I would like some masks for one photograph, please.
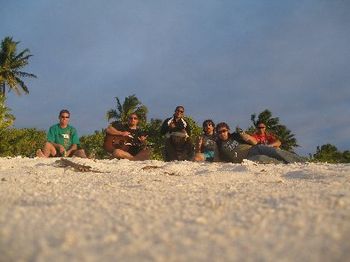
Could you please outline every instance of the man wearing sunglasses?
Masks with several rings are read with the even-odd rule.
[[[219,159],[224,162],[241,163],[245,159],[246,159],[261,163],[284,163],[305,162],[305,159],[293,153],[276,148],[260,144],[257,144],[257,140],[252,136],[246,133],[242,129],[237,128],[235,132],[231,134],[229,126],[223,122],[217,125],[216,129],[218,137],[217,143],[219,155]]]
[[[135,113],[133,113],[128,116],[128,124],[123,124],[116,121],[107,127],[106,131],[107,135],[115,137],[112,151],[110,152],[114,158],[123,159],[133,160],[137,160],[141,161],[150,159],[150,151],[147,147],[147,134],[139,128],[139,116]]]
[[[78,135],[76,130],[73,126],[69,125],[70,113],[67,109],[62,109],[59,114],[59,123],[54,125],[49,128],[47,135],[47,141],[44,146],[42,150],[38,149],[36,153],[37,157],[68,157],[75,156],[79,157],[86,158],[85,150],[79,148],[80,143]]]
[[[166,119],[163,123],[160,131],[161,135],[165,135],[165,150],[164,155],[165,161],[182,160],[191,160],[194,152],[194,148],[191,139],[190,140],[191,131],[190,127],[188,123],[184,118],[184,106],[177,106],[174,113],[172,117]]]

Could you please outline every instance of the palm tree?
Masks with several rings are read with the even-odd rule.
[[[17,46],[20,42],[16,42],[10,37],[5,37],[1,43],[0,56],[0,94],[5,96],[6,90],[6,86],[8,86],[9,90],[14,90],[19,96],[22,90],[26,94],[30,93],[27,86],[21,78],[27,77],[32,78],[36,78],[36,75],[29,73],[27,73],[20,70],[27,65],[28,65],[28,61],[31,56],[29,49],[25,49],[17,54]]]
[[[128,120],[128,116],[132,113],[136,113],[138,116],[140,120],[140,124],[143,125],[145,124],[147,119],[146,116],[148,112],[148,110],[146,106],[141,103],[135,95],[131,95],[127,97],[126,97],[122,105],[118,97],[115,97],[117,104],[116,109],[110,109],[106,114],[107,120],[115,119],[115,120],[124,124],[126,124]]]
[[[288,151],[293,151],[293,147],[298,147],[297,141],[294,134],[292,134],[290,130],[284,125],[279,124],[279,118],[277,117],[272,117],[272,113],[270,111],[266,109],[258,115],[257,120],[256,118],[256,114],[252,114],[251,116],[251,120],[253,124],[248,130],[248,132],[254,132],[255,129],[257,125],[257,122],[261,121],[265,123],[267,128],[267,131],[270,131],[276,135],[282,143],[281,148]]]

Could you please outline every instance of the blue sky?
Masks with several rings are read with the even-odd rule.
[[[186,113],[200,123],[210,117],[217,123],[225,120],[232,128],[238,124],[244,129],[250,126],[250,115],[268,109],[295,134],[299,144],[298,153],[305,155],[316,151],[316,146],[330,143],[342,150],[350,149],[350,127],[349,123],[350,101],[350,1],[344,0],[267,1],[249,0],[226,0],[206,1],[176,0],[172,1],[92,0],[59,1],[41,0],[28,1],[24,0],[2,1],[0,12],[1,21],[0,38],[11,35],[15,41],[20,41],[19,49],[29,48],[33,56],[25,71],[36,74],[39,79],[28,80],[30,95],[16,96],[14,92],[9,93],[7,103],[16,117],[15,127],[34,127],[45,130],[57,121],[57,112],[63,108],[68,108],[72,113],[71,123],[77,128],[80,135],[89,134],[108,125],[105,115],[107,111],[115,106],[115,97],[123,98],[134,93],[149,109],[148,117],[164,119],[172,114],[176,105],[185,105]]]

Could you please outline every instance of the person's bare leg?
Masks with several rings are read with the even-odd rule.
[[[193,159],[193,161],[198,161],[198,162],[202,161],[206,161],[205,160],[204,154],[200,153],[196,153]]]
[[[87,157],[84,150],[82,149],[78,149],[80,150],[76,150],[73,154],[73,156],[79,157],[82,158],[87,158]]]
[[[141,161],[148,160],[150,159],[150,155],[151,153],[149,149],[145,148],[146,149],[141,150],[136,156],[135,155],[133,160],[137,161]]]
[[[129,153],[120,149],[115,149],[113,152],[113,157],[120,159],[123,159],[134,160],[134,156],[133,156]]]
[[[57,152],[55,148],[50,142],[46,142],[42,150],[41,149],[37,150],[37,152],[36,153],[38,157],[44,157],[46,158],[51,156],[55,156],[57,153]]]

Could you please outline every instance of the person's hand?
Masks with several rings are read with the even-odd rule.
[[[170,122],[169,127],[171,128],[175,128],[176,126],[176,124],[174,120]]]
[[[138,140],[143,144],[146,142],[148,135],[145,135],[138,137]]]
[[[121,131],[121,135],[125,137],[128,137],[126,136],[130,137],[131,135],[131,133],[127,131],[123,131],[122,133]]]
[[[66,151],[64,147],[62,145],[58,145],[58,149],[59,153],[63,156],[65,156]]]
[[[70,155],[72,151],[73,150],[69,150],[65,151],[63,156],[66,157],[70,156]]]
[[[238,126],[236,126],[236,132],[240,134],[244,133],[243,129],[242,129]]]

